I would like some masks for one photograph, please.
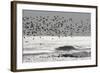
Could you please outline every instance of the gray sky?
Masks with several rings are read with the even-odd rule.
[[[86,13],[72,12],[65,12],[51,11],[46,11],[32,10],[23,10],[23,17],[29,17],[30,18],[31,17],[37,19],[39,19],[40,16],[47,18],[49,16],[48,20],[49,18],[48,22],[52,22],[51,21],[50,19],[54,19],[54,16],[59,16],[57,17],[58,19],[57,23],[59,20],[60,22],[64,20],[66,20],[66,22],[62,24],[66,25],[64,26],[69,25],[69,27],[71,23],[74,27],[75,26],[75,31],[72,32],[72,35],[75,36],[90,36],[91,32],[90,34],[90,28],[89,30],[91,23],[91,14],[90,13]],[[77,26],[78,26],[80,27],[83,23],[82,29],[80,29],[80,30],[78,33],[74,32],[78,30]],[[69,34],[67,35],[70,35],[70,31],[69,31],[65,33]],[[45,33],[47,32],[43,33],[42,31],[42,35],[47,35]],[[51,23],[54,24],[57,22],[55,21],[53,22]],[[64,30],[64,28],[60,28],[60,30]],[[32,20],[34,24],[34,22],[36,21]],[[63,36],[65,35],[61,34],[59,34]],[[32,21],[30,20],[32,19],[28,20],[28,21]],[[76,27],[75,25],[76,23],[77,25]],[[82,31],[84,28],[84,32]]]

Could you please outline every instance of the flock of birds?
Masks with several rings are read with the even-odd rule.
[[[87,21],[87,25],[86,23],[85,25],[83,20],[79,21],[81,22],[75,23],[73,18],[67,18],[67,19],[63,16],[59,16],[59,15],[57,16],[37,16],[33,17],[31,16],[27,16],[23,17],[23,34],[29,36],[74,36],[78,35],[79,36],[83,34],[83,35],[87,33],[87,35],[90,34],[91,28],[90,23],[89,25],[89,21]]]

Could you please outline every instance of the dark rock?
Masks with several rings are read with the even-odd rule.
[[[56,50],[66,51],[77,50],[72,46],[63,46],[56,48]]]

